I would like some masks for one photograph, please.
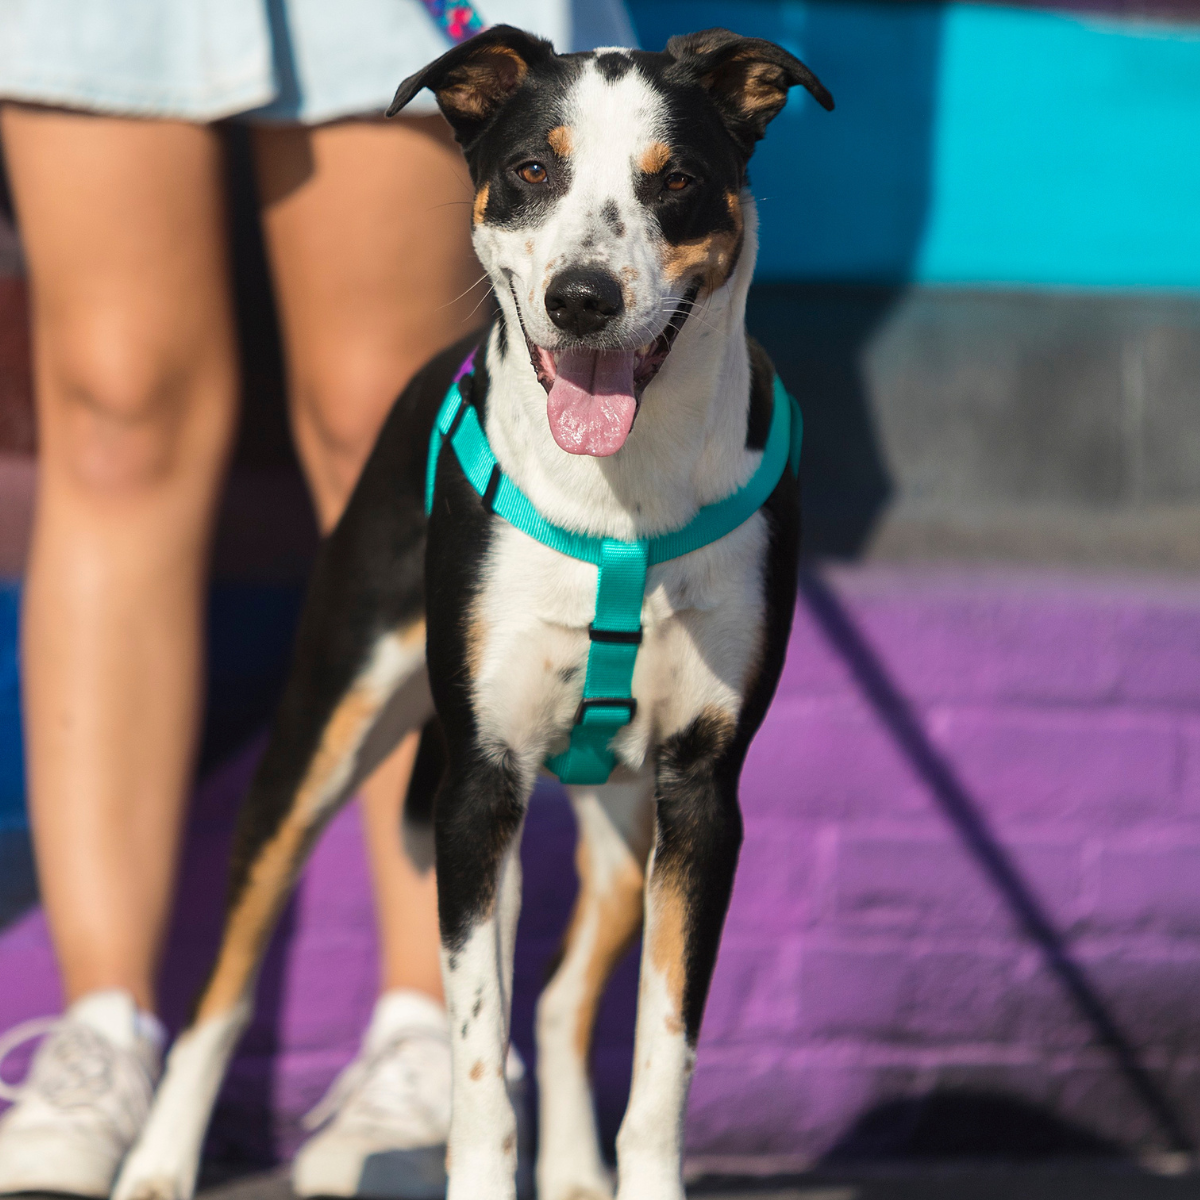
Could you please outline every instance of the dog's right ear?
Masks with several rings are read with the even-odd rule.
[[[552,43],[510,26],[501,25],[486,30],[452,49],[401,83],[386,114],[390,117],[398,113],[424,88],[428,87],[435,94],[439,107],[453,128],[458,142],[467,145],[501,105],[518,90],[531,68],[555,57]]]

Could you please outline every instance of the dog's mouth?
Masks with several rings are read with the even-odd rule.
[[[663,365],[692,308],[699,288],[696,284],[680,301],[663,331],[645,345],[631,350],[598,350],[584,346],[553,351],[536,345],[527,334],[514,290],[513,298],[535,374],[547,393],[547,418],[556,444],[567,453],[604,457],[614,454],[624,445],[639,411],[642,394]]]

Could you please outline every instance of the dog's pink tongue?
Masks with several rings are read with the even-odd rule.
[[[547,414],[552,434],[559,447],[570,453],[601,457],[613,454],[624,444],[635,418],[637,405],[634,395],[634,374],[635,356],[634,352],[573,350],[561,353],[557,363],[557,373],[547,399]]]

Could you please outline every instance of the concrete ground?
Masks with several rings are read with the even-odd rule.
[[[1093,1165],[1058,1164],[1041,1166],[939,1166],[822,1173],[773,1179],[705,1179],[688,1189],[690,1200],[1200,1200],[1200,1174],[1167,1176]],[[278,1171],[245,1177],[200,1191],[199,1200],[293,1200],[285,1172]]]

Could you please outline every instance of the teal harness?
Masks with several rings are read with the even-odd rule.
[[[425,506],[428,515],[432,510],[437,463],[442,446],[449,441],[465,474],[486,507],[529,536],[556,551],[599,567],[595,616],[588,629],[590,641],[583,692],[567,750],[546,760],[545,767],[566,784],[598,785],[607,781],[617,760],[608,745],[619,729],[634,720],[637,704],[632,695],[632,677],[642,636],[641,615],[648,568],[709,545],[738,528],[765,503],[787,468],[797,474],[801,447],[802,419],[798,404],[775,378],[771,424],[760,464],[748,483],[728,497],[703,507],[683,529],[636,542],[594,537],[572,531],[547,521],[498,465],[473,407],[464,400],[458,384],[469,369],[473,355],[458,373],[443,402],[432,430],[427,467]]]

